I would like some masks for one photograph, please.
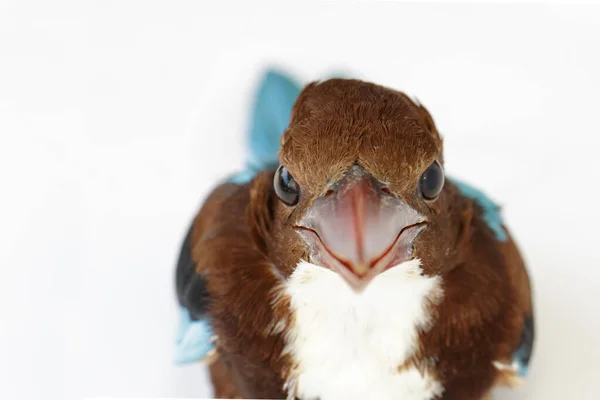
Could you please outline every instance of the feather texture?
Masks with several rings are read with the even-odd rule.
[[[211,352],[213,343],[203,347],[212,332],[219,337],[213,347],[219,357],[210,367],[216,398],[334,398],[341,394],[374,394],[392,398],[406,392],[417,398],[455,400],[487,398],[491,388],[526,372],[533,346],[533,309],[528,276],[519,252],[501,218],[499,207],[480,191],[458,180],[448,179],[437,199],[426,202],[417,190],[422,174],[434,161],[443,164],[442,139],[428,111],[401,92],[353,79],[332,79],[307,85],[300,93],[294,80],[269,70],[259,89],[254,107],[246,170],[216,188],[205,201],[194,221],[184,245],[178,287],[184,331],[195,332],[196,338],[180,336],[180,343],[191,343],[197,354]],[[374,289],[383,284],[389,291],[360,299],[349,296],[339,276],[335,276],[336,285],[319,285],[318,277],[332,277],[297,231],[299,221],[354,167],[358,167],[386,188],[388,194],[401,200],[425,218],[423,228],[411,243],[410,258],[419,261],[419,282],[434,282],[435,301],[416,286],[405,287],[407,282],[392,279],[400,270],[391,270],[372,282]],[[273,175],[278,161],[285,166],[302,192],[294,207],[279,201],[273,189]],[[321,375],[335,373],[336,364],[353,361],[352,385],[344,386],[344,370],[336,380],[323,380]],[[398,337],[394,330],[406,333],[403,340],[385,346],[383,338]],[[357,340],[342,340],[339,331],[346,326]],[[365,379],[376,370],[389,375]],[[308,264],[315,274],[303,276]],[[411,314],[422,303],[427,310]],[[385,383],[370,387],[373,381]]]
[[[508,238],[502,224],[502,219],[500,209],[485,193],[464,182],[455,179],[451,179],[459,189],[462,194],[467,197],[474,200],[483,210],[483,217],[488,226],[494,233],[497,239],[497,240],[505,242]]]

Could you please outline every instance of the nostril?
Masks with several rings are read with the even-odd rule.
[[[381,187],[381,191],[387,194],[390,194],[391,192],[389,188],[384,186],[385,187]]]

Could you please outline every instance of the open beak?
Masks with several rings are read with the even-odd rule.
[[[412,242],[426,222],[425,218],[401,199],[391,194],[388,189],[360,166],[356,166],[351,169],[323,196],[316,200],[296,228],[310,246],[313,261],[340,274],[356,292],[362,291],[374,277],[388,269],[410,259],[412,255]]]

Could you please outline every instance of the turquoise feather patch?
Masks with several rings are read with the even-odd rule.
[[[517,374],[523,378],[527,376],[528,374],[528,365],[522,362],[521,360],[524,355],[525,351],[526,350],[519,350],[513,354],[513,362],[516,369]]]
[[[257,173],[269,166],[276,166],[278,162],[278,154],[281,137],[289,123],[294,104],[302,89],[301,85],[285,74],[274,70],[268,70],[265,75],[257,93],[252,110],[250,130],[248,134],[248,153],[245,170],[231,177],[230,182],[238,184],[244,184],[252,180]]]
[[[182,307],[180,314],[180,324],[176,340],[176,345],[174,359],[174,363],[178,365],[183,365],[199,361],[206,357],[209,353],[214,348],[214,344],[211,339],[213,335],[212,329],[208,319],[203,319],[195,321],[191,319],[188,311]]]

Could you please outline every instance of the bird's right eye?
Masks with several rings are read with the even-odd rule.
[[[300,190],[299,186],[287,169],[282,165],[280,165],[275,173],[273,183],[276,194],[283,203],[289,206],[293,206],[298,203],[300,196]]]
[[[441,166],[438,161],[434,161],[427,169],[422,175],[419,182],[419,190],[423,198],[427,200],[435,200],[441,192],[443,188],[445,179],[443,170]]]

